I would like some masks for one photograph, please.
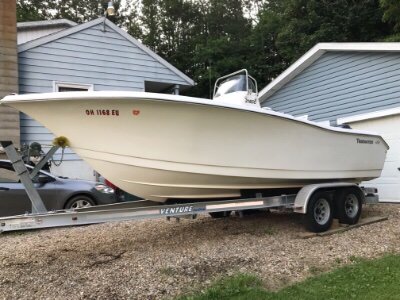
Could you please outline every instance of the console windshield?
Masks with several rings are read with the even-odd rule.
[[[217,88],[217,91],[214,97],[214,98],[231,93],[241,91],[247,91],[246,82],[246,75],[235,75],[233,76],[225,79],[221,81]],[[250,81],[249,79],[249,90],[255,91],[255,86],[251,79]]]

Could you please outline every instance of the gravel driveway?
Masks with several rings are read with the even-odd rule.
[[[77,227],[0,234],[0,299],[154,299],[169,298],[207,285],[216,278],[229,275],[239,271],[257,274],[263,278],[267,288],[276,289],[316,273],[326,271],[341,265],[352,263],[355,257],[378,257],[389,252],[400,252],[400,206],[393,204],[366,205],[362,216],[389,216],[389,220],[358,228],[330,236],[305,239],[298,238],[298,234],[304,231],[301,220],[301,215],[281,212],[262,212],[240,218],[235,216],[225,219],[212,219],[206,214],[193,221],[183,220],[179,223],[162,219],[111,223]]]

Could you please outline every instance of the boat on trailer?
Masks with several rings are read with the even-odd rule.
[[[171,202],[225,199],[235,199],[266,191],[299,189],[310,184],[340,182],[357,183],[379,177],[383,167],[388,146],[380,135],[363,131],[323,125],[261,107],[258,98],[257,83],[244,69],[221,78],[216,82],[213,100],[155,93],[102,91],[84,92],[69,92],[15,95],[7,96],[1,100],[1,104],[13,107],[37,120],[57,136],[66,136],[72,149],[94,169],[123,190],[142,198],[158,202]]]

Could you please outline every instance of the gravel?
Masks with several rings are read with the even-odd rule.
[[[305,231],[302,225],[301,215],[283,212],[260,212],[240,218],[236,216],[223,219],[213,219],[206,215],[200,215],[195,221],[183,220],[179,223],[162,219],[119,222],[77,227],[63,228],[0,234],[0,299],[166,299],[206,287],[213,280],[240,272],[256,274],[262,278],[267,288],[275,290],[319,272],[325,272],[342,265],[351,264],[356,257],[376,258],[388,253],[400,253],[400,206],[394,204],[364,205],[363,216],[389,216],[388,220],[329,236],[300,239],[299,234]]]

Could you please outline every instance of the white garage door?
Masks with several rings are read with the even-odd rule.
[[[372,119],[355,122],[348,122],[352,128],[376,132],[382,136],[388,144],[390,148],[388,151],[381,177],[367,182],[363,182],[361,185],[377,187],[378,189],[381,202],[400,202],[400,115],[396,115],[388,116],[375,119]]]

